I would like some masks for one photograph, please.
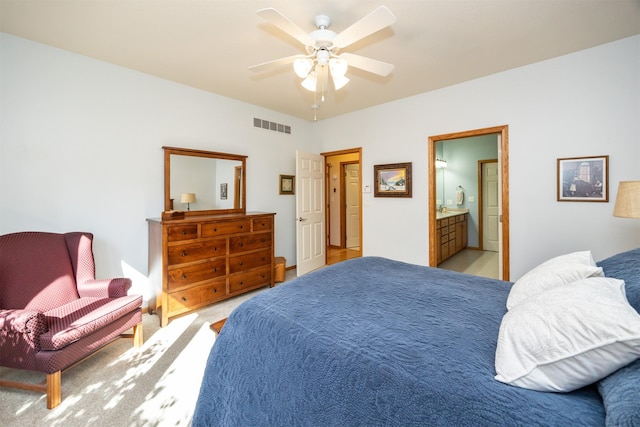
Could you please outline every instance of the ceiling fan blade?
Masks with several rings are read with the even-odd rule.
[[[259,16],[268,21],[306,46],[314,46],[316,42],[311,36],[290,20],[275,9],[273,8],[265,8],[256,12]]]
[[[359,55],[348,53],[344,53],[339,56],[346,61],[349,67],[357,68],[375,74],[385,77],[393,71],[395,67],[394,65]]]
[[[392,24],[397,20],[395,16],[386,6],[381,6],[375,10],[356,22],[336,36],[333,40],[333,45],[339,48],[343,48],[380,30]]]
[[[257,72],[259,71],[263,71],[267,69],[275,68],[290,64],[292,64],[296,59],[301,58],[306,58],[306,55],[299,54],[270,61],[254,65],[249,67],[249,70]]]

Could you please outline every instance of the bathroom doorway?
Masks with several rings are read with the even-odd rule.
[[[496,175],[495,187],[488,187],[484,192],[482,186],[482,163],[490,163],[490,159],[479,157],[473,160],[473,166],[467,162],[465,173],[470,167],[478,167],[477,182],[458,182],[464,174],[455,175],[455,182],[449,183],[455,189],[461,186],[466,193],[465,205],[456,202],[454,208],[467,207],[469,222],[469,248],[460,252],[471,259],[484,255],[482,235],[495,231],[497,235],[497,274],[500,279],[509,280],[509,223],[508,208],[509,204],[508,191],[508,126],[501,126],[434,136],[429,137],[428,143],[429,215],[429,266],[438,266],[438,255],[435,247],[439,241],[436,234],[436,224],[437,210],[443,206],[452,205],[450,200],[458,198],[437,187],[437,173],[444,174],[441,170],[443,164],[455,165],[461,163],[455,156],[463,151],[453,151],[453,157],[449,159],[442,155],[441,148],[456,141],[483,136],[492,136],[497,154],[497,168],[492,169]],[[482,206],[488,197],[497,197],[494,215],[495,221],[493,229],[489,230],[491,221],[482,221]],[[492,203],[485,210],[494,207]],[[486,255],[492,255],[489,250]],[[438,167],[435,166],[438,159]]]

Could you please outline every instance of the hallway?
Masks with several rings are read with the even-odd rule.
[[[351,248],[343,249],[345,248],[327,247],[327,265],[335,264],[336,263],[350,259],[360,257],[362,256],[361,252],[359,248]]]

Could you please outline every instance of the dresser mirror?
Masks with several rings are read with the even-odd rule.
[[[233,213],[245,213],[246,205],[246,156],[192,149],[169,147],[162,147],[164,151],[164,212],[183,212],[185,216],[190,216]]]

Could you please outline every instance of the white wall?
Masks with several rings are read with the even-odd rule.
[[[609,44],[368,109],[323,121],[321,129],[322,151],[338,150],[346,145],[362,146],[363,185],[372,184],[374,164],[413,161],[413,199],[374,198],[372,193],[363,194],[363,249],[365,255],[378,255],[424,265],[428,264],[427,141],[428,136],[502,125],[509,125],[509,167],[511,280],[516,279],[533,266],[552,256],[574,250],[591,249],[598,260],[620,251],[640,246],[640,220],[615,218],[611,214],[619,180],[640,180],[640,35]],[[610,203],[573,203],[556,201],[556,158],[593,155],[610,155]],[[389,218],[394,218],[394,227],[389,226]]]
[[[363,185],[372,185],[373,164],[413,161],[413,195],[411,199],[374,198],[372,193],[363,194],[363,252],[426,265],[428,261],[427,176],[427,136],[509,124],[511,251],[512,280],[547,257],[572,250],[591,249],[597,259],[640,244],[640,221],[611,217],[613,203],[556,203],[556,158],[608,154],[610,158],[610,197],[613,201],[618,181],[640,178],[640,36],[331,119],[312,123],[8,35],[0,35],[1,80],[0,85],[0,234],[26,230],[66,231],[87,230],[96,234],[95,251],[99,278],[124,274],[134,279],[135,291],[147,294],[147,217],[158,217],[163,208],[163,145],[247,154],[247,210],[276,212],[276,254],[287,258],[289,266],[295,258],[295,198],[278,195],[278,174],[295,174],[295,151],[326,152],[362,146]],[[292,136],[253,127],[253,116],[293,126]]]
[[[317,151],[311,143],[312,123],[254,106],[5,34],[1,34],[0,227],[0,234],[30,230],[61,232],[80,230],[93,232],[97,274],[101,278],[125,275],[134,279],[134,291],[147,296],[147,217],[159,217],[163,207],[163,146],[185,147],[247,155],[247,210],[276,212],[276,254],[295,260],[295,198],[278,195],[278,175],[295,173],[295,150]],[[254,117],[291,125],[292,135],[252,127]]]

